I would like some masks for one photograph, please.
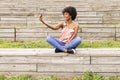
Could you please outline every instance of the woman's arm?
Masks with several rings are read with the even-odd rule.
[[[40,15],[39,20],[45,25],[49,28],[54,29],[52,30],[56,30],[62,27],[63,27],[63,23],[57,24],[58,25],[53,25],[46,23],[43,19],[42,15]]]
[[[67,43],[66,41],[66,45],[70,43],[68,42],[72,42],[70,41],[75,38],[77,35],[79,28],[78,24],[74,29],[75,31],[71,37]]]

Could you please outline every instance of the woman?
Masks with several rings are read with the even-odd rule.
[[[76,23],[74,21],[77,15],[77,13],[76,8],[70,6],[65,8],[64,8],[62,12],[64,17],[64,19],[65,21],[60,23],[60,24],[55,25],[51,25],[47,23],[43,20],[42,13],[40,16],[39,20],[45,25],[49,28],[54,29],[52,30],[57,30],[61,28],[62,28],[62,32],[60,37],[61,38],[57,39],[51,36],[47,36],[47,42],[52,45],[52,46],[56,48],[55,51],[56,53],[61,52],[69,53],[70,54],[74,54],[75,52],[75,48],[81,43],[82,39],[79,37],[77,37],[77,34],[79,29],[79,25]]]

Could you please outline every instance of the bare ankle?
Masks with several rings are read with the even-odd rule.
[[[67,50],[64,50],[65,53],[67,53]]]

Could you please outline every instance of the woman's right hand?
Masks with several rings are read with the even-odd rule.
[[[41,15],[43,14],[39,15],[39,20],[43,23],[44,22],[43,19],[43,15]]]

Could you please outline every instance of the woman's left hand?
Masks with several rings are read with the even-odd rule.
[[[67,41],[65,45],[65,46],[69,44],[70,41]]]

